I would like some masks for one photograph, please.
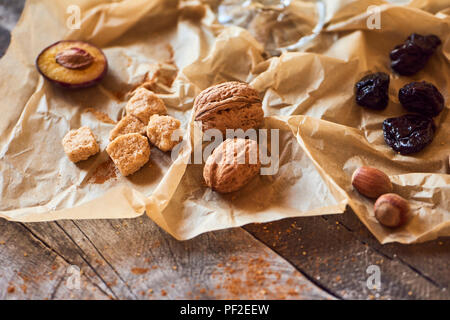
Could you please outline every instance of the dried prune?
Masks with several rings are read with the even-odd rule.
[[[357,104],[366,107],[377,110],[381,110],[385,108],[388,104],[388,91],[389,87],[390,79],[388,74],[381,72],[369,74],[356,83],[355,87],[356,99]]]
[[[386,119],[383,123],[383,130],[385,142],[395,151],[403,155],[419,152],[429,144],[432,142],[436,128],[432,118],[417,114],[407,114],[399,117]]]
[[[424,115],[432,117],[436,116],[443,110],[444,106],[444,98],[437,88],[433,84],[423,81],[421,82],[412,82],[406,85],[399,90],[399,99],[401,104],[408,110],[412,112],[416,112]]]
[[[441,40],[435,35],[430,35],[424,36],[417,34],[411,34],[404,43],[395,47],[390,53],[391,63],[391,68],[399,74],[408,76],[413,75],[424,68],[429,59],[435,51],[437,47],[441,44]]]

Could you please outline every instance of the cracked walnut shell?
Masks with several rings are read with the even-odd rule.
[[[210,129],[217,129],[226,135],[226,129],[241,129],[245,131],[252,128],[256,129],[261,126],[264,118],[264,114],[261,100],[258,95],[257,91],[250,87],[248,84],[240,82],[226,82],[208,88],[201,92],[196,98],[194,103],[195,121],[202,122],[202,127],[204,132]]]
[[[242,188],[253,178],[257,175],[261,167],[258,151],[258,146],[256,141],[248,139],[235,138],[223,141],[213,152],[207,159],[203,172],[203,176],[207,185],[215,191],[222,193],[228,193],[236,191]]]

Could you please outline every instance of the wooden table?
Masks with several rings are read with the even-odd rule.
[[[73,221],[28,224],[14,223],[0,220],[0,299],[7,299],[388,299],[450,299],[450,237],[418,245],[379,244],[351,211],[341,215],[291,219],[265,224],[256,224],[234,229],[205,234],[189,241],[181,242],[175,240],[146,217],[131,220]],[[19,17],[24,1],[0,0],[0,56],[9,44],[9,32]],[[381,287],[369,289],[367,284],[371,264],[380,267]]]

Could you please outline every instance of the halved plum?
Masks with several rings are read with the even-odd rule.
[[[63,87],[73,89],[90,87],[96,85],[103,79],[106,74],[108,69],[108,65],[106,57],[100,49],[84,41],[78,41],[66,40],[57,42],[44,49],[39,55],[36,60],[36,66],[39,72],[49,81]]]

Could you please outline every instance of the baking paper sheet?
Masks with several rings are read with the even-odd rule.
[[[301,36],[309,41],[292,42],[280,37],[278,24],[269,32],[259,33],[271,20],[252,6],[241,9],[250,10],[251,24],[219,24],[216,14],[221,1],[130,0],[120,1],[79,1],[28,0],[22,17],[14,31],[10,48],[1,60],[0,107],[2,114],[0,121],[0,216],[13,221],[32,222],[66,219],[131,218],[146,214],[177,239],[189,239],[203,232],[290,217],[340,213],[349,205],[380,242],[412,243],[450,235],[449,114],[450,84],[450,1],[419,0],[400,6],[381,1],[324,1],[317,7],[310,1],[292,1],[288,9],[295,23],[304,22]],[[202,164],[186,164],[191,157],[194,128],[191,110],[195,96],[210,85],[231,80],[248,81],[261,95],[266,118],[265,129],[279,129],[279,170],[275,175],[257,177],[238,194],[220,195],[206,188],[202,179]],[[165,102],[171,115],[181,120],[185,131],[185,147],[176,159],[153,148],[150,163],[129,178],[120,177],[105,151],[110,131],[121,116],[130,92],[141,84],[157,93]],[[446,99],[446,109],[435,119],[438,129],[433,143],[422,152],[411,156],[396,155],[383,141],[381,123],[385,118],[405,113],[398,101],[397,90],[407,82],[428,80],[438,87]],[[62,90],[41,79],[34,66],[34,59],[43,48],[60,39],[86,40],[102,48],[109,59],[110,71],[100,86],[77,91]],[[359,195],[351,186],[351,173],[361,165],[375,166],[389,174],[399,194],[410,199],[414,214],[407,226],[390,231],[380,226],[373,217],[373,202]],[[443,42],[424,70],[412,77],[400,77],[390,72],[388,52],[413,32],[438,35]],[[390,103],[386,110],[377,113],[355,105],[353,91],[354,83],[369,71],[383,71],[391,74]],[[93,129],[103,152],[80,164],[72,164],[62,151],[61,140],[67,131],[84,125]],[[67,8],[74,5],[81,9],[81,29],[69,30]],[[372,14],[366,8],[376,4],[380,14],[380,29],[369,29],[367,23]]]

